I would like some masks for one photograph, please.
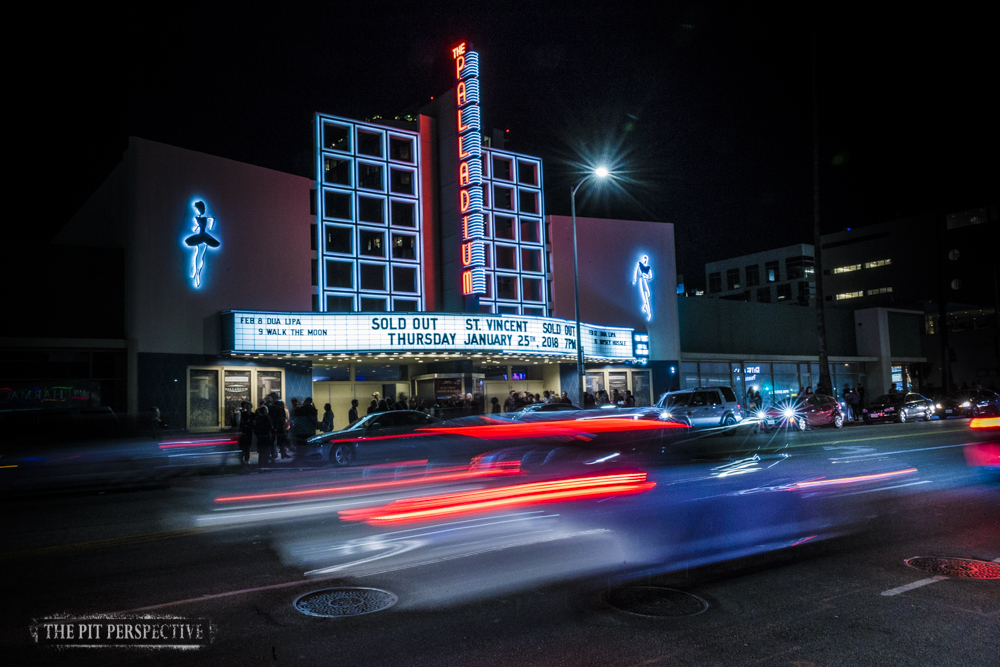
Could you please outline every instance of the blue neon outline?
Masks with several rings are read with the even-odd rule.
[[[217,224],[218,220],[214,215],[208,215],[212,212],[208,205],[206,196],[196,195],[190,198],[188,202],[188,210],[193,210],[194,214],[186,219],[196,221],[193,225],[188,224],[181,235],[179,241],[181,248],[186,251],[192,251],[188,279],[193,289],[201,289],[205,283],[203,276],[205,268],[205,258],[209,249],[216,251],[221,249],[221,235]],[[199,235],[201,231],[201,225],[197,222],[199,218],[196,206],[200,201],[205,207],[205,216],[200,216],[207,219],[204,234],[210,236],[220,244],[212,248],[205,242],[191,247],[186,241]]]

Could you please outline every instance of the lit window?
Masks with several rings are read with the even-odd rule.
[[[885,287],[873,289],[868,290],[867,294],[869,296],[887,293],[891,293],[894,289],[890,286],[891,287]]]
[[[832,273],[836,274],[847,273],[859,270],[862,268],[862,264],[856,264],[852,265],[834,268]]]
[[[864,268],[867,269],[875,268],[883,266],[891,265],[892,261],[891,259],[885,259],[869,262],[864,262]]]
[[[854,292],[850,292],[837,294],[835,297],[836,300],[842,300],[856,298],[865,296],[863,291],[856,291]]]

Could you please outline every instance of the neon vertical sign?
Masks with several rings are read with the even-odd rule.
[[[456,92],[459,171],[458,175],[462,241],[461,252],[462,268],[462,290],[465,295],[486,293],[485,252],[485,223],[483,209],[481,125],[479,101],[479,75],[478,53],[474,51],[467,51],[465,42],[452,50],[457,81]]]
[[[643,255],[634,269],[633,284],[638,284],[642,306],[642,311],[647,317],[647,321],[650,321],[652,316],[651,309],[651,296],[649,283],[653,278],[653,273],[648,255]]]
[[[220,241],[211,234],[215,225],[216,219],[206,215],[206,207],[204,201],[195,201],[192,205],[196,212],[192,229],[195,233],[184,239],[184,244],[193,249],[191,272],[191,278],[193,285],[196,289],[202,287],[202,271],[204,267],[206,253],[208,248],[217,249],[220,245]]]

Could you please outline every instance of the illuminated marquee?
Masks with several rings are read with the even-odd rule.
[[[576,329],[573,321],[533,316],[431,313],[288,313],[244,311],[224,311],[222,315],[222,348],[224,352],[240,354],[280,353],[295,354],[384,352],[388,353],[487,352],[576,358]],[[581,339],[585,356],[590,358],[625,361],[635,361],[633,329],[581,324]]]
[[[459,204],[462,237],[461,258],[463,267],[462,274],[462,291],[465,295],[486,293],[486,274],[485,233],[482,162],[481,125],[479,101],[479,74],[478,52],[467,51],[464,43],[452,50],[457,81],[456,94],[457,111]]]

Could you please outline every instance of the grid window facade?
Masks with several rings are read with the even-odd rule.
[[[505,313],[525,315],[547,315],[549,308],[548,264],[545,246],[547,229],[543,222],[544,202],[541,160],[529,156],[483,147],[484,192],[487,293],[480,296],[480,311],[486,313]]]
[[[424,307],[422,278],[420,196],[419,133],[326,115],[316,115],[316,144],[318,205],[316,230],[318,294],[317,302],[319,310],[341,312],[422,311]]]

